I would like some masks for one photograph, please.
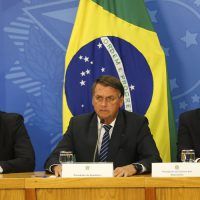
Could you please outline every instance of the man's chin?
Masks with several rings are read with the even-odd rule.
[[[99,118],[102,119],[107,120],[105,119],[109,118],[109,115],[103,114],[99,114]]]

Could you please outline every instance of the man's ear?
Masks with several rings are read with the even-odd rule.
[[[92,96],[92,104],[94,108],[94,98]]]
[[[120,108],[123,106],[124,102],[124,97],[122,95],[120,98]]]

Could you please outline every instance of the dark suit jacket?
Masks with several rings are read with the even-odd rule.
[[[107,161],[110,161],[114,163],[114,168],[138,162],[142,164],[146,167],[147,171],[151,171],[151,162],[161,162],[160,156],[154,141],[151,134],[148,126],[148,122],[146,118],[127,111],[119,111],[112,134],[110,142],[108,158]],[[87,114],[74,117],[70,120],[69,126],[67,131],[63,138],[52,153],[47,160],[45,164],[45,169],[49,169],[51,165],[55,164],[59,164],[59,152],[63,150],[72,150],[75,154],[77,162],[92,162],[98,135],[97,130],[97,116],[94,112],[89,114]]]
[[[178,149],[178,161],[181,161],[181,150],[186,149],[194,149],[195,151],[196,158],[200,158],[200,109],[196,109],[196,110],[187,111],[187,112],[181,114],[179,120],[178,139],[177,147]]]
[[[0,112],[0,165],[3,169],[3,173],[25,172],[29,171],[33,171],[35,166],[35,156],[33,148],[25,127],[23,121],[23,117],[20,115],[12,113],[8,113]]]

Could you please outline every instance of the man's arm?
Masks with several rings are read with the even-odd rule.
[[[3,173],[25,172],[29,171],[33,171],[35,166],[35,154],[29,137],[23,121],[23,117],[20,115],[13,114],[9,114],[9,116],[5,121],[5,126],[7,126],[7,131],[9,131],[9,136],[12,137],[13,142],[13,146],[9,147],[13,153],[13,158],[5,161],[0,161],[0,165],[3,170]],[[11,145],[9,144],[4,144],[7,145]]]
[[[151,164],[155,162],[162,162],[162,160],[160,157],[159,152],[157,148],[156,144],[150,131],[147,118],[146,117],[140,127],[138,134],[137,141],[137,149],[138,159],[137,163],[138,163],[142,164],[145,168],[145,172],[151,172]]]
[[[72,129],[73,125],[73,121],[71,118],[67,132],[64,134],[61,140],[53,151],[48,158],[45,163],[44,167],[46,171],[60,175],[61,175],[61,171],[62,171],[60,167],[55,167],[59,165],[60,165],[59,158],[60,151],[70,151],[74,152],[73,143],[73,141],[72,136],[73,138]],[[57,171],[56,169],[58,169],[58,173]]]
[[[178,153],[177,158],[178,161],[181,161],[181,151],[184,149],[193,149],[194,147],[192,140],[192,137],[191,136],[189,126],[188,128],[189,118],[187,121],[187,113],[184,113],[180,115],[179,121],[178,136],[177,149]]]
[[[114,171],[114,176],[118,177],[123,176],[132,176],[136,174],[140,174],[146,172],[151,172],[151,164],[154,162],[160,162],[162,161],[159,154],[158,150],[151,134],[150,130],[148,126],[148,120],[144,117],[143,120],[139,122],[138,123],[139,128],[137,134],[137,138],[132,138],[137,140],[137,144],[136,146],[137,150],[137,154],[138,160],[137,161],[125,166],[119,167],[117,167]]]

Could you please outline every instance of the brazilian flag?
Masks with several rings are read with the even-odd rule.
[[[63,129],[66,130],[70,117],[84,113],[93,111],[92,102],[91,87],[95,79],[100,76],[109,74],[118,77],[121,81],[125,90],[124,109],[138,113],[147,117],[149,121],[149,125],[155,141],[162,157],[163,161],[170,161],[172,152],[174,157],[176,152],[170,150],[175,148],[175,137],[173,115],[171,107],[170,96],[168,85],[165,57],[157,36],[153,28],[143,0],[80,0],[79,7],[77,13],[76,19],[66,54],[65,79],[65,85],[63,93]]]

